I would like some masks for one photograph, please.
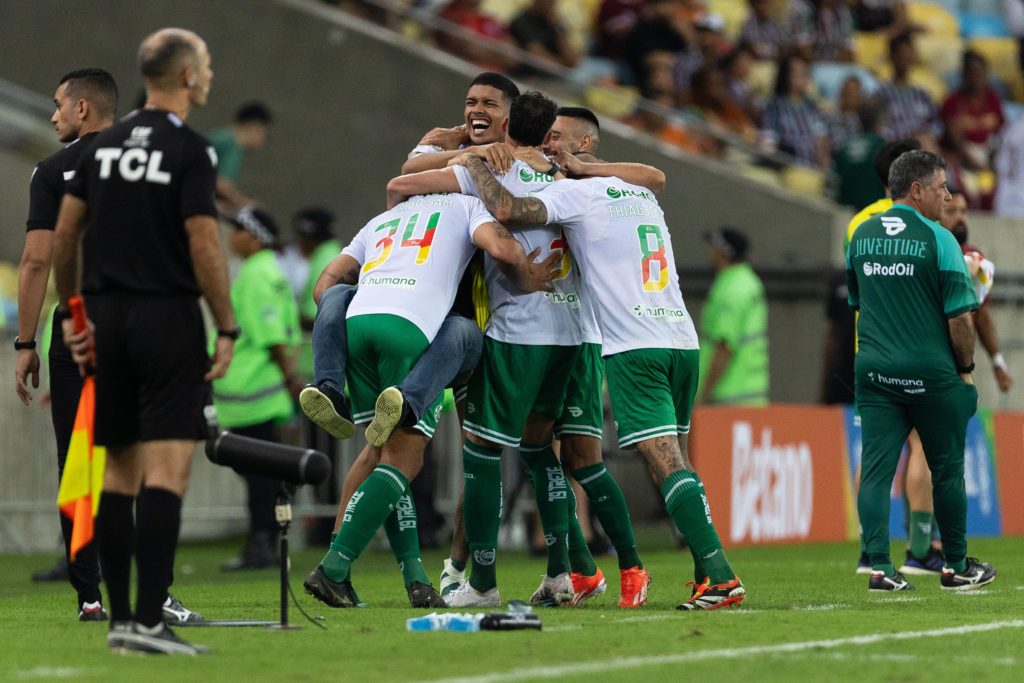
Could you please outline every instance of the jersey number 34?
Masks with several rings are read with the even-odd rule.
[[[440,212],[434,212],[428,217],[425,229],[421,237],[413,238],[418,226],[420,213],[411,214],[407,220],[402,238],[398,245],[399,249],[410,248],[418,249],[415,259],[415,265],[424,265],[428,260],[436,228],[440,218]],[[399,217],[375,227],[371,233],[373,237],[379,237],[375,247],[381,250],[377,257],[367,262],[363,267],[362,272],[366,273],[382,264],[391,256],[395,241],[393,237],[399,229],[401,221]]]

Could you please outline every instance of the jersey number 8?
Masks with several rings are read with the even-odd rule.
[[[668,284],[669,274],[664,237],[659,225],[642,224],[637,226],[641,255],[641,275],[644,291],[659,292],[665,289]]]

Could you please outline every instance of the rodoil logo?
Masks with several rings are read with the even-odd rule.
[[[885,265],[875,262],[864,262],[863,269],[865,276],[881,275],[882,276],[913,276],[915,269],[914,264],[900,263]]]

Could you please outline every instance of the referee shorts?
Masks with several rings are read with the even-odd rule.
[[[87,296],[87,312],[95,327],[96,361],[96,398],[95,443],[109,447],[124,447],[140,441],[177,440],[200,440],[206,437],[203,408],[210,399],[210,387],[203,377],[210,367],[203,320],[197,297],[192,295],[145,295],[118,293]]]

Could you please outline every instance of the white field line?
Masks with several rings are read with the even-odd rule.
[[[909,663],[914,662],[935,662],[935,657],[931,655],[897,654],[873,654],[842,652],[827,652],[817,653],[806,652],[802,653],[781,653],[772,656],[778,659],[825,659],[833,661],[844,661],[899,662]],[[1001,657],[993,658],[977,656],[955,656],[942,658],[943,664],[952,662],[966,664],[1012,666],[1018,665],[1022,660],[1012,657]]]
[[[15,675],[18,679],[55,678],[75,678],[83,676],[87,673],[86,669],[71,667],[58,667],[40,666],[35,668],[17,671]]]
[[[832,604],[823,604],[798,606],[790,607],[791,611],[828,611],[848,608],[850,605],[843,603],[834,603]]]
[[[898,603],[917,602],[927,599],[919,596],[897,596],[893,597],[878,598],[877,602],[894,603]]]
[[[476,676],[438,679],[453,683],[491,683],[538,678],[550,679],[560,676],[605,672],[647,666],[660,666],[674,664],[689,664],[695,661],[704,660],[804,652],[808,650],[870,645],[877,643],[933,637],[951,636],[1000,630],[1011,628],[1024,628],[1024,620],[1017,619],[929,630],[871,634],[826,640],[803,641],[736,648],[728,648],[662,655],[627,657],[564,664],[560,666],[526,667]]]

